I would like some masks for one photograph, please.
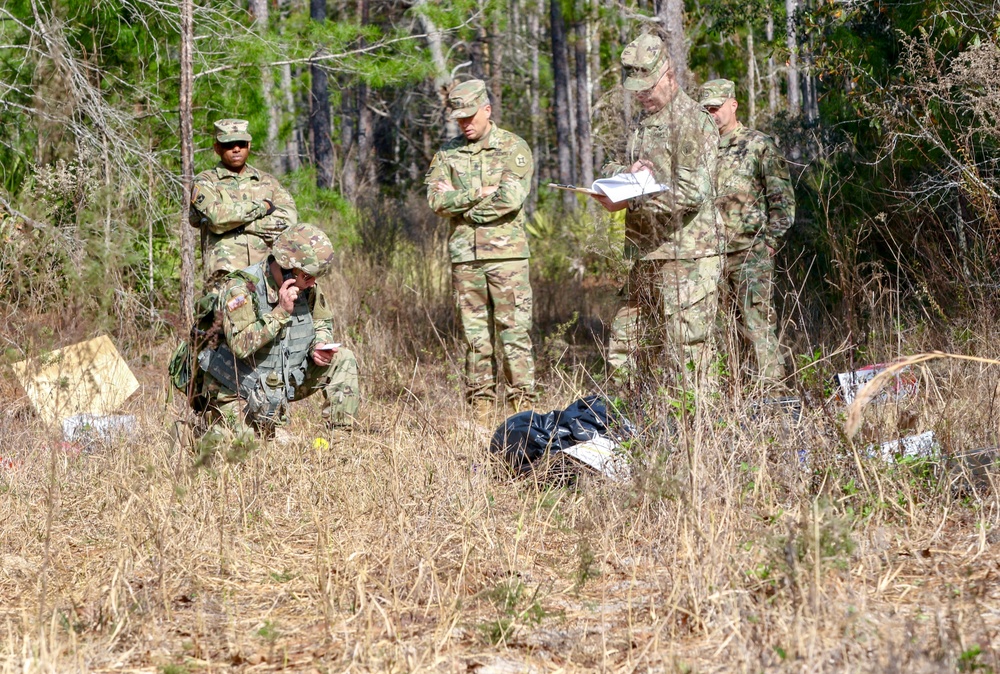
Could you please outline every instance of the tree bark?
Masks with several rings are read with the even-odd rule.
[[[502,85],[503,74],[502,61],[504,52],[502,34],[498,29],[501,19],[499,11],[495,9],[491,14],[487,36],[487,46],[490,66],[489,71],[489,87],[491,95],[492,119],[499,125],[502,121],[503,114]]]
[[[752,23],[748,22],[747,43],[748,63],[747,68],[748,78],[747,76],[748,85],[747,89],[748,103],[748,118],[749,124],[752,128],[756,126],[756,62],[754,46],[754,36]]]
[[[340,112],[341,124],[341,191],[349,201],[354,202],[358,191],[356,132],[357,125],[356,94],[355,88],[342,83],[342,88]]]
[[[600,0],[591,0],[590,12],[593,20],[589,23],[591,44],[590,49],[591,64],[590,66],[591,76],[590,80],[591,84],[590,100],[592,104],[591,109],[591,123],[593,119],[593,104],[601,99],[602,94],[601,81],[602,70],[601,65],[601,47]],[[599,144],[594,150],[594,167],[601,167],[604,163],[604,156],[603,149]],[[612,53],[616,53],[613,48]],[[592,137],[592,146],[594,145]]]
[[[372,190],[377,182],[377,164],[375,155],[374,114],[369,105],[369,98],[371,94],[369,85],[361,82],[358,86],[358,122],[357,137],[359,186],[363,192],[367,188]],[[369,22],[369,0],[358,0],[358,12],[360,23],[366,26]]]
[[[801,112],[801,97],[798,64],[798,51],[796,19],[797,0],[785,0],[786,12],[786,43],[789,54],[788,64],[786,70],[788,107],[789,113],[793,116],[799,116]]]
[[[774,49],[773,41],[774,39],[774,21],[773,10],[769,7],[766,28],[766,38],[769,49],[769,53],[767,64],[768,104],[768,109],[769,113],[772,118],[777,114],[779,102],[779,94],[777,82],[777,69],[773,53]]]
[[[550,26],[554,88],[554,107],[559,180],[563,183],[573,183],[573,143],[570,113],[568,54],[566,40],[566,30],[560,0],[550,0]],[[576,204],[575,193],[568,191],[562,191],[564,207],[568,210],[574,210]]]
[[[588,49],[589,45],[588,32],[589,22],[585,14],[574,26],[575,36],[574,54],[576,81],[576,135],[578,155],[578,184],[590,186],[594,180],[594,161],[591,134],[591,94]]]
[[[180,117],[180,141],[182,176],[182,198],[180,224],[181,271],[180,280],[180,310],[183,334],[187,335],[193,322],[194,314],[194,230],[191,226],[189,213],[191,201],[193,178],[193,132],[192,109],[193,74],[193,0],[181,0],[180,15],[181,39],[181,72],[179,109]]]
[[[682,89],[686,88],[688,77],[688,45],[684,29],[684,0],[656,0],[656,13],[660,20],[668,52],[677,82]]]
[[[311,81],[310,122],[316,171],[316,187],[328,189],[333,186],[333,151],[331,135],[331,124],[327,73],[317,63],[311,63],[310,67]],[[310,17],[313,22],[324,23],[326,18],[326,0],[310,0]]]
[[[369,98],[371,94],[369,85],[363,83],[358,86],[358,136],[357,140],[358,158],[358,174],[360,178],[359,188],[363,191],[373,189],[377,182],[377,162],[375,154],[375,123],[374,114],[369,105]]]
[[[442,34],[434,22],[419,9],[421,5],[426,4],[426,0],[421,0],[414,6],[422,28],[427,37],[427,42],[435,72],[433,80],[434,89],[441,103],[440,114],[446,138],[453,138],[459,134],[458,124],[447,113],[447,106],[448,92],[452,84],[452,79],[442,45]]]
[[[300,166],[301,143],[300,145],[301,135],[297,121],[290,64],[283,64],[280,69],[282,89],[284,93],[284,100],[285,112],[293,122],[291,130],[285,144],[285,152],[284,163],[285,169],[289,172],[298,170]]]
[[[267,134],[263,144],[263,154],[268,158],[270,170],[279,173],[283,170],[283,164],[277,156],[277,142],[280,125],[281,110],[274,97],[274,81],[272,69],[266,65],[261,68],[261,87],[264,100],[268,110],[268,121]],[[263,38],[269,28],[269,0],[249,0],[249,10],[254,18],[254,31]]]
[[[532,177],[532,188],[528,200],[528,212],[533,214],[537,204],[537,197],[540,178],[540,128],[544,123],[541,113],[540,104],[540,54],[539,45],[541,41],[540,15],[540,8],[536,3],[531,3],[526,7],[527,15],[527,26],[529,37],[530,80],[529,123],[530,134],[529,143],[533,153],[534,170]]]

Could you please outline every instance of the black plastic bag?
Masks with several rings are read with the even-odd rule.
[[[634,429],[631,423],[619,413],[602,396],[588,396],[573,403],[563,410],[554,410],[546,414],[530,411],[521,412],[508,418],[496,430],[491,440],[490,451],[503,459],[515,472],[523,474],[531,471],[537,461],[574,445],[601,437],[612,437],[621,440],[634,436]]]

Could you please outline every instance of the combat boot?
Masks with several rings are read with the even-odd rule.
[[[487,428],[492,429],[496,421],[496,401],[490,398],[478,397],[472,400],[472,407],[475,419],[478,424]]]
[[[509,396],[506,401],[506,412],[507,416],[512,416],[524,411],[532,409],[533,405],[532,399],[527,396],[522,394]]]

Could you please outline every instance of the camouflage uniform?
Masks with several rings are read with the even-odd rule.
[[[731,316],[738,335],[749,342],[752,347],[761,377],[773,380],[783,378],[785,364],[778,340],[777,318],[772,299],[773,287],[774,249],[794,221],[795,199],[787,164],[772,138],[737,122],[736,127],[720,139],[716,203],[727,229],[728,240],[724,292],[726,314]],[[735,96],[735,84],[729,80],[713,80],[702,86],[701,105],[716,108]]]
[[[497,361],[493,347],[494,332],[503,351],[508,400],[532,399],[535,393],[534,366],[530,336],[532,313],[532,294],[529,279],[529,250],[522,208],[530,189],[533,163],[530,149],[522,138],[489,122],[489,129],[479,141],[472,142],[461,136],[449,141],[434,157],[426,177],[428,203],[435,212],[450,220],[452,230],[448,245],[452,264],[452,279],[466,340],[466,394],[470,401],[496,398]],[[453,118],[469,117],[488,102],[484,83],[479,79],[458,84],[450,96]],[[490,196],[479,197],[480,187],[499,186]],[[442,180],[455,188],[439,192],[434,186]]]
[[[221,162],[215,167],[197,175],[194,181],[191,206],[191,224],[203,230],[205,239],[203,266],[206,278],[219,282],[227,273],[248,267],[266,258],[273,239],[288,226],[297,224],[297,212],[294,200],[273,176],[246,164],[239,174],[229,170]],[[217,142],[222,143],[251,139],[245,120],[226,119],[215,123]],[[274,205],[270,209],[265,200]]]
[[[714,205],[713,181],[719,135],[712,117],[679,88],[670,101],[662,108],[645,116],[628,140],[625,162],[606,164],[605,174],[619,174],[641,159],[651,163],[655,180],[669,186],[668,190],[630,200],[626,216],[626,256],[635,259],[623,290],[625,305],[617,312],[612,327],[608,363],[612,372],[632,366],[636,354],[648,365],[656,354],[666,356],[669,370],[679,375],[687,372],[691,364],[703,373],[713,356],[712,337],[718,305],[718,285],[723,266],[724,232]],[[660,39],[646,35],[629,44],[622,53],[622,63],[631,71],[624,88],[637,92],[655,87],[668,57]]]
[[[332,426],[350,425],[359,408],[359,384],[356,358],[350,350],[339,348],[329,365],[321,366],[312,361],[313,346],[332,341],[332,309],[319,285],[301,290],[291,314],[279,305],[279,286],[269,269],[272,259],[284,269],[298,268],[314,276],[322,275],[332,259],[333,250],[325,234],[311,225],[297,224],[276,239],[272,256],[246,269],[230,274],[221,288],[215,310],[224,335],[224,344],[201,351],[197,360],[206,374],[202,394],[208,397],[212,420],[221,420],[238,434],[250,432],[251,427],[267,427],[282,420],[279,415],[255,414],[252,404],[240,402],[251,400],[261,390],[276,392],[282,403],[302,399],[320,390],[324,397],[323,416]],[[222,358],[225,364],[235,362],[228,372],[213,369],[212,358]],[[295,330],[304,325],[308,330],[303,339],[295,340]],[[267,362],[278,363],[260,372]],[[261,375],[259,380],[247,385],[255,375]],[[245,384],[250,390],[236,390]]]

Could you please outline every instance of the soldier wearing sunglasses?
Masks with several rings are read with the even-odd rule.
[[[248,121],[238,119],[224,119],[215,122],[214,150],[220,160],[217,166],[196,176],[192,192],[191,223],[202,230],[203,267],[206,278],[206,290],[214,287],[231,272],[244,269],[265,259],[276,236],[297,222],[297,210],[293,199],[274,177],[247,164],[252,137],[248,131]]]

